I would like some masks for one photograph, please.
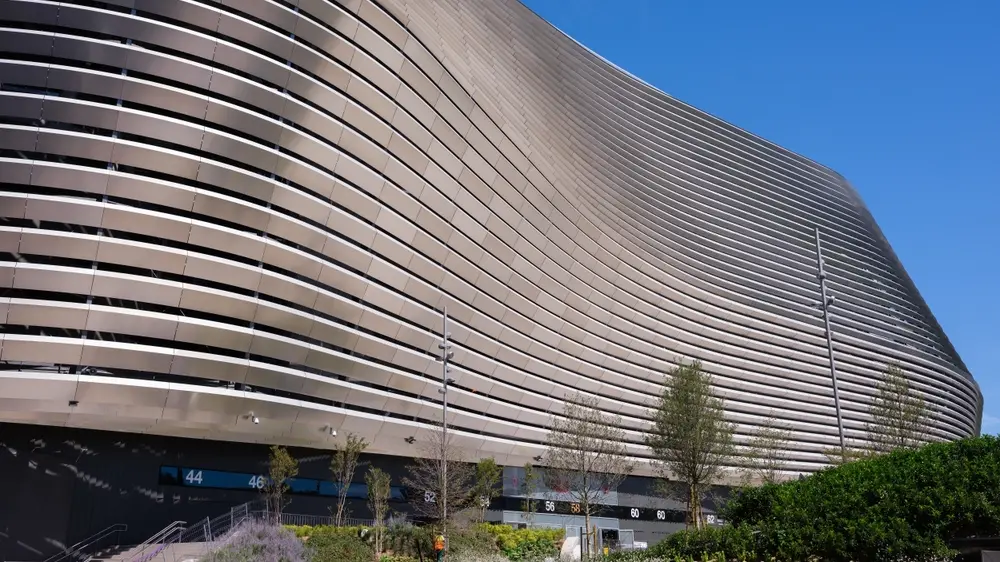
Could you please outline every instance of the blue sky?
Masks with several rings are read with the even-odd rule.
[[[537,13],[594,51],[671,95],[839,171],[859,190],[914,281],[977,380],[986,398],[983,433],[1000,433],[1000,155],[1000,3],[995,0],[901,0],[818,2],[795,0],[728,1],[604,0],[523,0]]]

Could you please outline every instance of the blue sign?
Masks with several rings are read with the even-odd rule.
[[[265,489],[270,480],[268,475],[216,470],[192,467],[161,466],[159,473],[159,483],[163,485],[202,488],[257,491]],[[312,495],[337,497],[339,486],[331,481],[307,478],[291,478],[285,483],[289,486],[288,493],[296,495]],[[356,499],[367,499],[367,486],[362,483],[351,483],[346,497]],[[391,486],[390,491],[390,501],[406,501],[407,495],[404,488],[399,486]]]

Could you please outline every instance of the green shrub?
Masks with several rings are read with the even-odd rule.
[[[339,527],[331,525],[318,525],[314,526],[304,525],[300,526],[288,525],[285,527],[294,533],[297,537],[304,539],[317,536],[336,535],[352,535],[357,536],[360,531],[366,528],[361,526]]]
[[[850,463],[822,471],[803,480],[769,485],[735,492],[722,512],[730,526],[678,533],[653,546],[648,555],[666,558],[678,557],[698,559],[722,552],[730,559],[795,561],[821,558],[824,562],[918,560],[947,557],[951,554],[947,544],[957,538],[1000,535],[1000,439],[990,436],[902,451]]]
[[[466,555],[470,557],[483,556],[499,553],[500,551],[493,536],[479,524],[470,528],[449,530],[448,542],[449,554],[460,555]]]
[[[407,556],[392,554],[394,555],[384,555],[379,558],[379,562],[419,562],[418,558]]]
[[[652,549],[648,550],[633,550],[612,552],[600,559],[603,562],[652,562],[661,558],[653,554]]]
[[[703,558],[706,554],[713,558],[720,557],[741,560],[757,560],[758,544],[755,529],[745,525],[733,526],[720,527],[709,527],[699,530],[681,531],[673,534],[656,544],[647,551],[649,555],[662,558],[688,557]]]
[[[346,532],[346,527],[344,532],[334,532],[328,531],[310,535],[306,543],[307,549],[311,552],[311,562],[372,562],[374,558],[374,553],[371,547],[359,538],[356,529],[353,534]]]
[[[406,523],[401,524],[387,526],[385,546],[386,550],[390,551],[394,554],[419,559],[422,554],[425,559],[433,557],[433,547],[434,535],[433,530],[427,527],[419,527]]]
[[[497,524],[484,524],[478,527],[491,537],[501,553],[513,562],[540,560],[549,557],[559,557],[559,543],[564,537],[564,529],[516,529],[509,525]]]

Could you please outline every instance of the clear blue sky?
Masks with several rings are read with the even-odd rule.
[[[720,1],[612,0],[523,0],[537,13],[597,53],[673,96],[839,171],[858,189],[921,292],[977,380],[985,394],[984,433],[1000,433],[1000,209],[1000,0],[854,0],[817,2],[798,0]]]

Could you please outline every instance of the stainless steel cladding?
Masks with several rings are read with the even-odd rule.
[[[887,362],[899,362],[934,411],[926,426],[927,439],[953,439],[978,433],[982,395],[856,193],[839,174],[684,104],[625,73],[560,33],[514,0],[245,0],[223,3],[206,0],[0,0],[0,245],[3,321],[0,420],[245,441],[326,446],[349,431],[365,435],[376,452],[413,456],[419,449],[421,428],[440,419],[440,310],[450,310],[454,351],[449,422],[462,446],[516,465],[540,454],[548,425],[569,391],[596,395],[605,409],[623,416],[635,457],[648,455],[640,440],[664,376],[678,358],[698,358],[713,375],[742,436],[772,412],[795,429],[787,455],[795,471],[815,470],[838,440],[816,277],[814,226],[823,229],[829,289],[837,298],[832,319],[847,439],[861,439],[874,384]]]

